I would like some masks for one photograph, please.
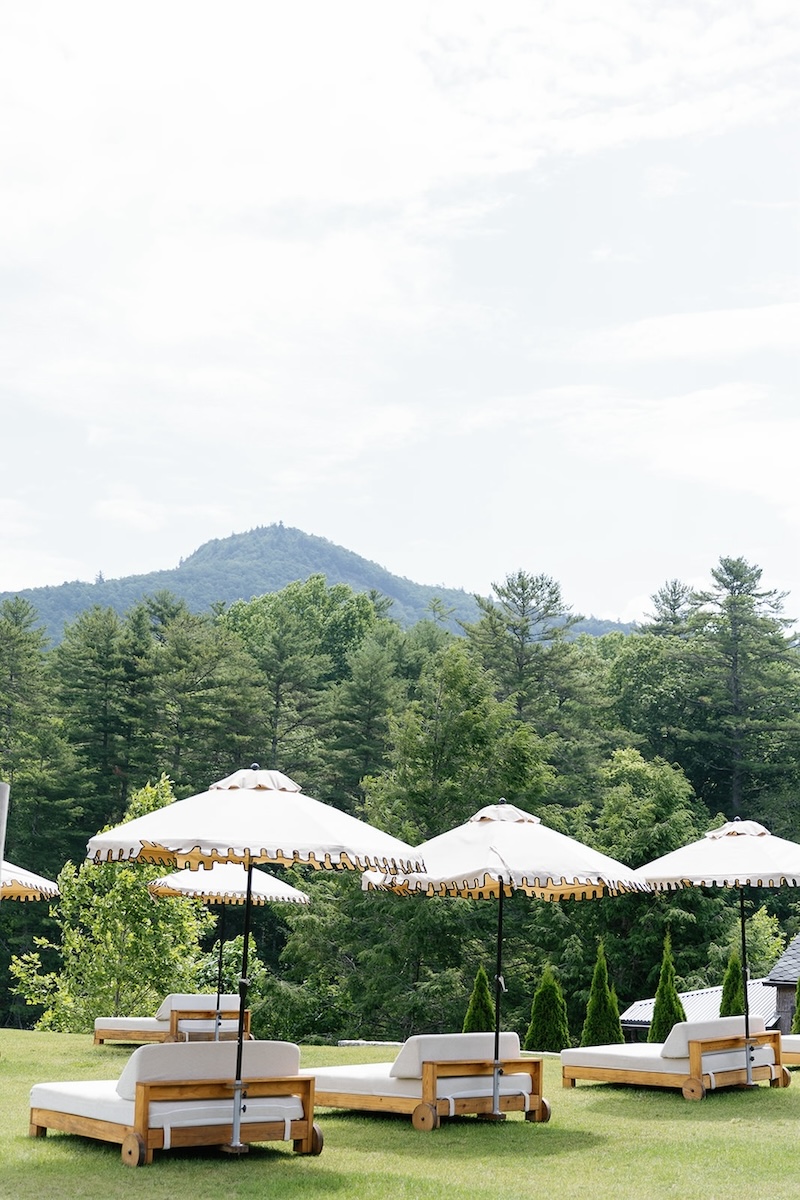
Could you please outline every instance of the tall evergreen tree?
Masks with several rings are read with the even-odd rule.
[[[745,1003],[744,984],[741,959],[737,951],[733,951],[730,956],[723,981],[722,994],[720,1004],[720,1016],[744,1015]]]
[[[571,1045],[565,999],[560,985],[549,963],[544,969],[539,985],[534,995],[531,1008],[531,1018],[524,1040],[523,1046],[525,1050],[557,1053]]]
[[[477,623],[465,626],[467,636],[483,663],[493,671],[500,684],[500,698],[513,700],[517,717],[529,720],[542,697],[542,686],[549,674],[545,657],[545,649],[561,642],[578,619],[564,602],[559,584],[549,576],[533,574],[520,570],[507,576],[502,583],[492,583],[494,598],[475,597],[481,614]]]
[[[529,727],[515,719],[512,703],[495,700],[493,679],[470,654],[463,642],[454,641],[435,654],[426,664],[413,699],[392,726],[391,767],[379,777],[365,780],[367,817],[415,844],[466,820],[487,803],[487,798],[531,799],[540,796],[551,774],[544,760],[544,746]]]
[[[671,947],[671,939],[668,931],[664,939],[662,962],[655,999],[654,1009],[647,1041],[660,1043],[665,1041],[674,1024],[686,1020],[686,1013],[675,984],[675,970]]]
[[[713,588],[692,594],[692,645],[700,651],[697,661],[698,717],[688,735],[696,750],[687,769],[711,811],[723,811],[729,816],[762,814],[765,793],[780,791],[789,773],[796,784],[798,776],[798,735],[800,731],[800,667],[789,619],[783,616],[784,593],[761,587],[762,570],[740,558],[723,558],[712,572]]]
[[[598,945],[597,955],[580,1043],[581,1046],[604,1045],[624,1042],[618,1006],[610,985],[606,959],[602,941]]]
[[[495,1027],[495,1008],[487,974],[484,968],[481,964],[477,972],[469,1002],[463,1022],[462,1032],[472,1032],[493,1031]]]
[[[327,773],[332,783],[332,795],[347,811],[359,811],[365,797],[361,784],[364,777],[376,775],[387,766],[390,741],[390,716],[401,709],[405,690],[396,673],[396,662],[390,647],[377,637],[370,635],[348,656],[349,677],[336,685],[330,697],[330,734]]]

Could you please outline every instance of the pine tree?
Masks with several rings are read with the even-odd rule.
[[[462,1032],[476,1032],[493,1031],[495,1027],[495,1012],[488,977],[482,964],[478,969],[463,1025]]]
[[[662,961],[652,1018],[647,1041],[660,1043],[665,1041],[674,1024],[685,1021],[686,1015],[675,984],[675,969],[671,949],[671,939],[668,930],[664,938]]]
[[[549,963],[544,969],[541,980],[533,998],[530,1023],[524,1039],[524,1050],[557,1053],[571,1045],[568,1023],[566,1004],[561,987]]]
[[[617,1003],[611,989],[603,944],[601,940],[598,944],[597,956],[592,978],[585,1019],[581,1036],[581,1046],[605,1045],[624,1042]]]
[[[730,956],[724,977],[722,995],[720,1003],[720,1016],[743,1015],[745,1010],[744,983],[742,973],[742,965],[738,952],[733,951]]]

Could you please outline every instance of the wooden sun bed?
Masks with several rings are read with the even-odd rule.
[[[727,1017],[706,1021],[677,1023],[664,1043],[611,1045],[570,1049],[561,1052],[563,1087],[574,1087],[578,1079],[610,1083],[680,1089],[687,1100],[702,1100],[708,1091],[731,1086],[745,1086],[748,1081],[745,1052],[751,1055],[751,1078],[753,1082],[767,1081],[773,1087],[787,1087],[791,1078],[785,1066],[779,1031],[765,1031],[763,1018],[751,1016],[749,1044],[744,1039],[744,1017]]]
[[[407,1039],[393,1062],[336,1067],[304,1068],[301,1073],[312,1075],[316,1082],[316,1103],[321,1106],[372,1112],[410,1115],[413,1128],[422,1131],[437,1129],[443,1117],[468,1115],[489,1118],[493,1114],[494,1035],[486,1033],[419,1035]],[[550,1105],[542,1095],[542,1060],[538,1058],[521,1058],[517,1034],[503,1032],[500,1043],[500,1091],[498,1108],[501,1113],[523,1112],[527,1121],[546,1122],[550,1116]]]
[[[788,1034],[781,1036],[781,1044],[782,1064],[789,1066],[795,1066],[800,1065],[800,1034]]]
[[[51,1129],[119,1144],[123,1163],[134,1166],[151,1163],[156,1149],[215,1145],[226,1149],[232,1140],[233,1083],[237,1046],[223,1043],[147,1045],[135,1049],[118,1080],[36,1084],[31,1090],[29,1134],[41,1138]],[[247,1099],[241,1120],[240,1139],[243,1147],[255,1142],[292,1141],[296,1154],[320,1154],[323,1143],[322,1133],[314,1121],[314,1080],[299,1075],[299,1047],[285,1042],[248,1042],[243,1048],[243,1079]]]
[[[215,1040],[215,1030],[219,1040],[237,1039],[240,1005],[238,994],[220,995],[219,1026],[217,1031],[217,998],[215,994],[171,994],[166,997],[153,1017],[98,1017],[94,1023],[94,1044],[99,1045],[108,1042],[128,1042],[138,1044],[162,1042]],[[250,1010],[244,1010],[244,1035],[250,1038]]]

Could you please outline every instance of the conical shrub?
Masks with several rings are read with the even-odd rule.
[[[686,1014],[675,985],[675,969],[671,949],[671,939],[668,930],[664,939],[662,959],[653,1012],[647,1042],[664,1042],[675,1023],[686,1021]]]
[[[596,961],[593,973],[586,1014],[581,1036],[581,1046],[589,1046],[622,1043],[624,1040],[620,1021],[618,1005],[610,987],[607,965],[603,944],[599,941]]]
[[[720,1016],[744,1015],[745,1005],[744,985],[741,960],[737,951],[733,951],[730,956],[723,981],[722,997],[720,1003]]]
[[[557,1053],[571,1044],[568,1024],[567,1009],[562,989],[549,964],[544,969],[541,980],[532,1000],[530,1023],[524,1039],[523,1048],[528,1050]]]
[[[482,964],[478,969],[463,1025],[462,1032],[478,1032],[493,1031],[495,1026],[495,1010],[487,974]]]

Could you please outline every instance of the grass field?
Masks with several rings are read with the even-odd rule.
[[[515,1114],[502,1124],[477,1123],[472,1117],[444,1123],[438,1131],[418,1134],[407,1119],[317,1110],[326,1145],[320,1157],[297,1157],[286,1148],[258,1147],[242,1158],[229,1158],[216,1150],[156,1152],[154,1164],[134,1170],[122,1164],[118,1147],[58,1133],[38,1140],[27,1137],[30,1084],[51,1079],[116,1078],[130,1051],[121,1047],[93,1047],[90,1037],[0,1030],[0,1199],[7,1200],[110,1200],[134,1196],[142,1200],[257,1200],[329,1197],[340,1200],[386,1197],[390,1200],[537,1200],[650,1200],[670,1196],[708,1200],[786,1200],[800,1197],[800,1171],[797,1148],[800,1125],[800,1074],[788,1089],[728,1090],[694,1103],[685,1101],[679,1092],[583,1084],[572,1090],[562,1090],[557,1059],[546,1059],[545,1092],[552,1106],[552,1120],[546,1125],[529,1124]],[[388,1059],[396,1052],[373,1047],[304,1047],[303,1065]]]

